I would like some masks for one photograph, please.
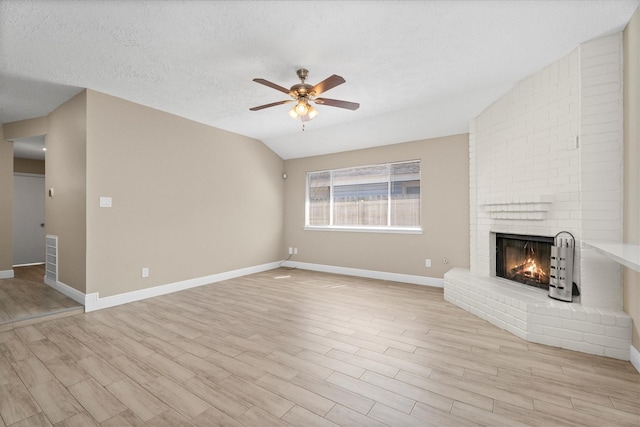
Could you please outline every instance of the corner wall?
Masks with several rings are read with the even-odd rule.
[[[86,90],[66,102],[49,114],[46,141],[45,184],[47,189],[54,188],[54,196],[46,198],[46,233],[58,236],[58,281],[85,294],[86,258],[86,124]]]
[[[285,257],[289,246],[298,247],[299,253],[291,258],[292,262],[309,263],[326,266],[436,278],[441,279],[445,272],[454,267],[469,267],[468,168],[468,134],[463,134],[354,151],[289,160],[285,161],[285,171],[288,175],[285,185],[286,196],[284,245],[280,251]],[[422,235],[364,232],[305,230],[306,172],[313,171],[376,164],[406,160],[421,160],[421,224],[423,231]],[[425,267],[426,258],[432,259],[432,268]]]
[[[282,259],[283,213],[284,186],[282,178],[283,161],[260,141],[195,122],[92,90],[87,90],[87,184],[86,199],[87,227],[87,294],[99,294],[99,298],[115,296],[276,262]],[[100,207],[100,197],[112,197],[112,208]],[[149,277],[141,278],[142,267],[149,268]]]
[[[625,153],[624,176],[624,232],[623,238],[625,243],[640,245],[640,7],[635,13],[624,31],[624,108],[625,112],[624,121],[624,147]],[[635,349],[640,351],[640,273],[625,267],[624,272],[624,310],[633,318],[632,344]],[[636,366],[640,371],[640,366]]]

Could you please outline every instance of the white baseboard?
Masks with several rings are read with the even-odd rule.
[[[283,266],[323,272],[347,275],[383,280],[408,283],[442,288],[444,284],[444,279],[413,275],[386,272],[353,268],[334,266],[300,262],[286,261]]]
[[[14,278],[14,273],[13,269],[9,269],[11,270],[0,270],[0,279],[7,279]]]
[[[46,263],[44,262],[35,262],[31,263],[19,264],[13,265],[14,269],[16,267],[24,267],[40,265],[44,265]]]
[[[101,298],[98,293],[87,294],[84,301],[85,308],[85,312],[89,312],[149,298],[218,282],[274,269],[279,267],[280,262],[274,262],[265,264],[231,271],[177,282],[134,291]]]
[[[63,283],[45,279],[45,283],[85,306],[85,312],[89,312],[184,290],[235,278],[278,268],[282,262],[273,262],[265,264],[172,283],[101,298],[98,293],[85,294]],[[437,287],[443,287],[443,279],[377,271],[297,262],[284,262],[283,266],[300,268],[309,270],[377,279]]]
[[[53,288],[57,290],[70,298],[79,303],[85,305],[86,295],[80,291],[68,285],[58,281],[54,281],[46,277],[44,279],[44,283]]]
[[[640,371],[640,353],[632,344],[630,347],[630,361],[639,373]]]

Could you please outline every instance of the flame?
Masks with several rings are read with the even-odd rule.
[[[535,281],[540,283],[545,282],[548,275],[537,263],[534,257],[530,257],[520,263],[515,265],[510,269],[512,276],[521,275],[525,276],[527,279]]]
[[[547,275],[542,268],[539,267],[534,259],[530,258],[528,258],[522,265],[524,271],[529,273],[532,276],[536,276],[542,278],[543,278]]]

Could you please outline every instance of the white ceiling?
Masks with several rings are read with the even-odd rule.
[[[261,140],[284,159],[314,155],[467,132],[469,121],[521,79],[570,52],[582,42],[624,29],[640,0],[532,1],[167,1],[46,1],[0,0],[0,124],[45,115],[85,87]],[[307,124],[305,130],[287,115],[289,104],[250,113],[250,107],[286,99],[287,95],[251,81],[257,76],[286,87],[298,82],[295,72],[300,66],[310,70],[308,83],[314,84],[336,73],[348,82],[325,93],[325,97],[361,103],[357,112],[319,105],[319,116]]]

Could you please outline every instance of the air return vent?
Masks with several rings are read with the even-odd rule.
[[[46,267],[45,278],[54,282],[57,282],[58,270],[58,236],[48,235],[46,237]]]

